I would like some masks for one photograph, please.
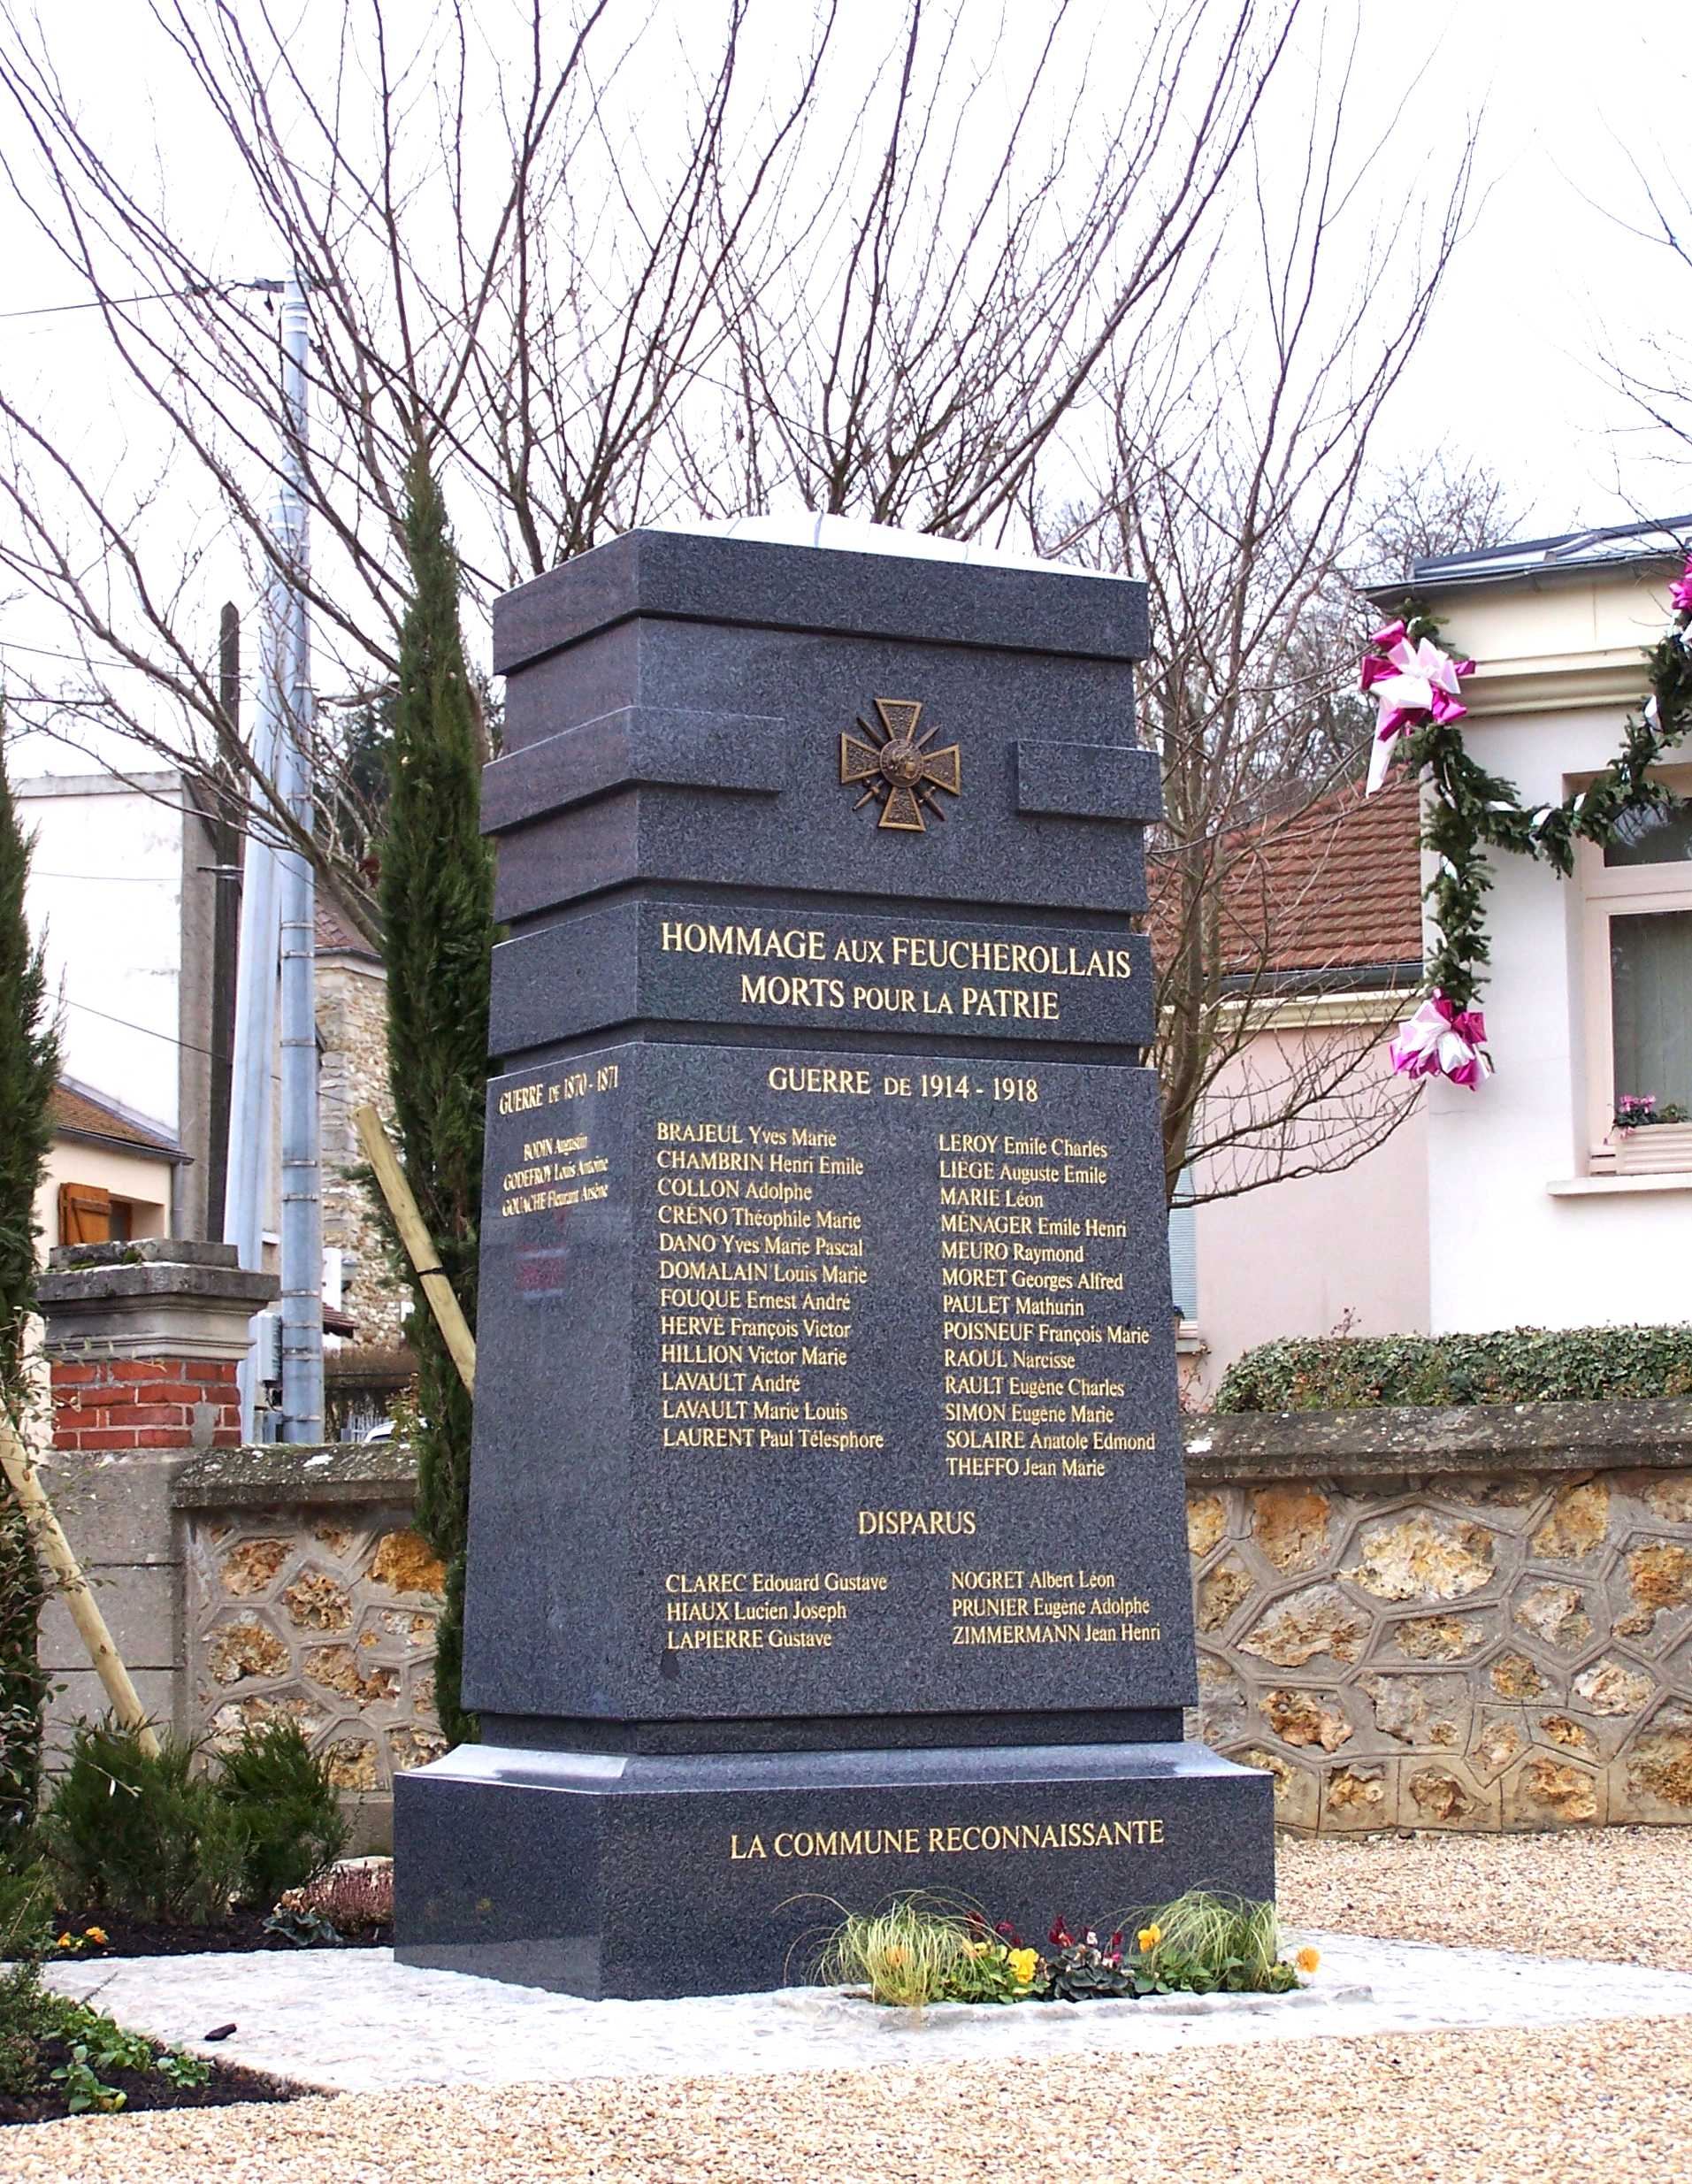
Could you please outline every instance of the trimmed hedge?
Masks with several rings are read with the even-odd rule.
[[[1222,1414],[1374,1408],[1382,1406],[1499,1405],[1537,1400],[1638,1399],[1692,1395],[1692,1324],[1566,1330],[1519,1328],[1482,1334],[1287,1338],[1261,1345],[1236,1360],[1222,1377],[1213,1408]]]

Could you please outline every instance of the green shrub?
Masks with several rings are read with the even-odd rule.
[[[0,1963],[38,1957],[50,1941],[51,1917],[56,1905],[57,1889],[54,1877],[48,1866],[30,1857],[11,1866],[0,1866]]]
[[[195,1747],[165,1738],[157,1757],[145,1756],[134,1734],[111,1723],[77,1725],[67,1768],[55,1784],[40,1830],[43,1846],[61,1875],[64,1901],[80,1913],[98,1910],[170,1925],[220,1925],[242,1882],[249,1839],[240,1812],[209,1779],[195,1771]]]
[[[349,1834],[323,1762],[312,1753],[296,1723],[273,1720],[247,1730],[238,1746],[223,1756],[218,1792],[239,1820],[247,1839],[240,1902],[266,1912],[289,1890],[302,1888],[328,1869],[344,1851]]]
[[[1500,1405],[1538,1400],[1644,1399],[1692,1395],[1692,1324],[1558,1330],[1521,1328],[1481,1334],[1286,1338],[1252,1350],[1229,1368],[1216,1393],[1214,1410],[1231,1414],[1370,1408],[1389,1406]]]
[[[39,2040],[50,2028],[46,2018],[47,1996],[41,1985],[39,1966],[32,1961],[0,1967],[0,2093],[15,2098],[25,2096],[35,2088],[40,2068]]]

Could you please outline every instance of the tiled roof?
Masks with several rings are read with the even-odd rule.
[[[378,953],[345,916],[339,905],[320,889],[316,898],[316,941],[318,953],[346,953],[377,960]]]
[[[1692,513],[1520,541],[1504,542],[1489,548],[1417,560],[1410,574],[1413,585],[1448,586],[1484,583],[1521,575],[1605,563],[1680,559],[1692,533]]]
[[[54,1087],[50,1102],[50,1113],[56,1133],[118,1141],[180,1161],[180,1148],[167,1135],[142,1124],[81,1087],[61,1082]]]
[[[1364,797],[1361,784],[1350,785],[1288,818],[1270,818],[1226,843],[1222,858],[1221,941],[1228,969],[1237,977],[1363,970],[1420,963],[1422,954],[1418,788],[1413,775],[1405,769],[1374,798]],[[1160,962],[1172,934],[1154,907],[1150,927]]]

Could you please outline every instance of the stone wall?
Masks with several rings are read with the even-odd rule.
[[[343,1308],[356,1323],[359,1345],[392,1347],[399,1344],[409,1300],[404,1286],[394,1280],[365,1188],[354,1176],[364,1158],[353,1128],[353,1114],[359,1106],[373,1102],[387,1119],[391,1113],[387,1075],[385,982],[379,962],[350,949],[318,954],[317,1016],[321,1054],[319,1079],[324,1245],[343,1253]]]
[[[1431,1828],[1490,1829],[1692,1820],[1692,1402],[1665,1401],[1198,1418],[1188,1427],[1189,1529],[1198,1616],[1202,1734],[1224,1754],[1274,1773],[1279,1820],[1300,1830]]]
[[[1692,1401],[1196,1419],[1188,1431],[1189,1528],[1198,1625],[1201,1733],[1223,1753],[1275,1774],[1280,1820],[1299,1830],[1541,1828],[1621,1822],[1692,1822]],[[186,1660],[175,1715],[186,1731],[226,1742],[250,1721],[292,1717],[321,1751],[358,1816],[361,1845],[387,1843],[393,1776],[444,1750],[433,1705],[433,1646],[442,1571],[410,1525],[415,1472],[402,1447],[341,1445],[322,1448],[211,1449],[178,1470],[172,1486]]]
[[[444,1751],[433,1707],[433,1655],[443,1570],[410,1524],[415,1470],[405,1452],[388,1444],[242,1449],[193,1461],[176,1478],[172,1495],[182,1530],[187,1649],[186,1728],[218,1746],[234,1741],[249,1724],[291,1718],[327,1760],[331,1776],[356,1814],[358,1848],[386,1848],[391,1835],[392,1777]]]

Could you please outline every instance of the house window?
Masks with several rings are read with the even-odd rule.
[[[1681,770],[1665,778],[1676,800],[1663,809],[1631,815],[1607,845],[1581,845],[1580,869],[1584,894],[1589,1154],[1595,1173],[1617,1165],[1616,1111],[1621,1100],[1651,1098],[1659,1108],[1673,1104],[1692,1111],[1692,773]]]

